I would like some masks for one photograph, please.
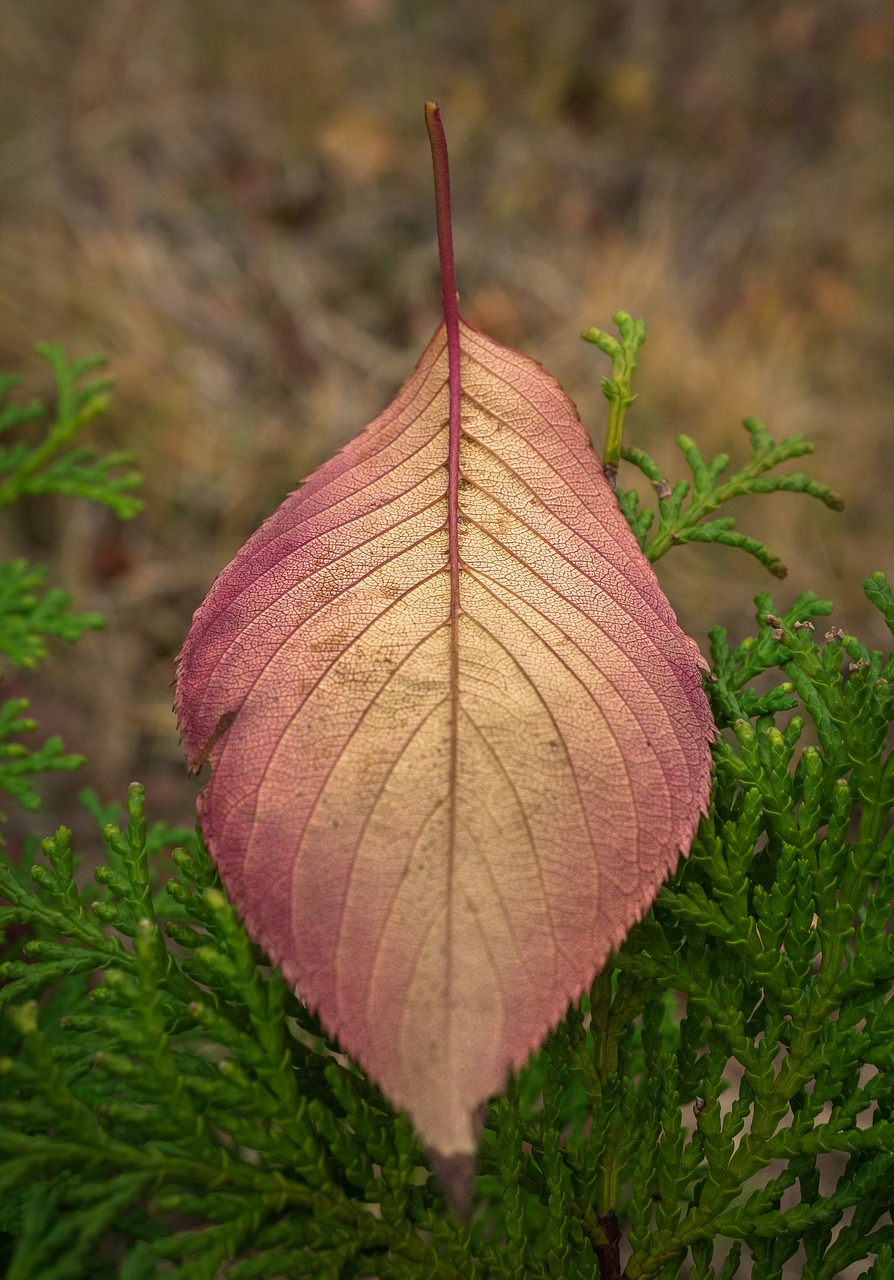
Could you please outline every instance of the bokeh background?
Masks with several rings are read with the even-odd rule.
[[[31,503],[2,532],[2,549],[49,561],[51,580],[73,590],[78,606],[104,610],[111,626],[27,681],[44,727],[90,757],[79,779],[111,798],[134,776],[147,781],[153,815],[189,822],[197,784],[186,778],[171,709],[172,662],[191,617],[218,570],[295,483],[385,406],[437,325],[439,289],[423,99],[439,99],[450,139],[460,289],[467,319],[542,361],[563,383],[601,444],[605,358],[577,335],[622,308],[646,319],[649,332],[627,438],[658,455],[672,479],[683,474],[672,440],[684,430],[708,449],[745,457],[744,415],[760,415],[777,437],[803,431],[818,447],[803,467],[840,490],[849,504],[842,516],[794,494],[741,504],[740,526],[767,539],[791,568],[784,585],[734,551],[695,546],[670,554],[659,573],[682,622],[701,642],[718,621],[740,638],[750,629],[753,594],[769,588],[782,607],[805,588],[836,599],[838,623],[880,646],[885,636],[858,588],[862,576],[891,566],[894,378],[894,8],[885,0],[255,0],[0,0],[0,367],[24,369],[27,391],[46,390],[46,373],[29,351],[33,340],[62,341],[72,354],[104,353],[119,389],[101,440],[132,451],[145,474],[146,514],[125,528],[101,512],[69,504]],[[64,785],[53,802],[67,816]]]

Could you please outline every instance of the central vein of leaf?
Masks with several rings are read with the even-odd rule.
[[[432,155],[441,282],[448,361],[449,418],[447,471],[448,475],[447,496],[448,557],[450,577],[450,709],[449,820],[449,857],[451,861],[448,873],[452,878],[452,857],[454,848],[457,772],[459,702],[458,680],[459,672],[460,568],[458,529],[459,464],[461,429],[461,399],[462,395],[460,333],[452,232],[448,155],[445,135],[439,109],[435,103],[429,101],[424,108]],[[448,892],[448,936],[450,928],[450,896]]]

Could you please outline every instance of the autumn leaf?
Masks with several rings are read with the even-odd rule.
[[[458,316],[452,257],[446,148],[436,106],[426,113],[433,144],[445,317],[408,381],[385,412],[292,494],[228,564],[197,613],[179,659],[176,704],[190,766],[212,765],[212,777],[199,801],[201,825],[220,873],[249,930],[331,1033],[417,1126],[456,1207],[467,1198],[484,1105],[545,1037],[650,905],[663,879],[689,844],[709,791],[711,719],[701,685],[702,658],[678,622],[627,525],[571,402],[541,365],[475,331]]]

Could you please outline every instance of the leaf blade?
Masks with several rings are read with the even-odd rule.
[[[649,904],[681,847],[686,849],[708,794],[710,718],[700,683],[701,659],[677,622],[621,514],[571,402],[540,366],[461,323],[462,405],[454,518],[459,559],[450,556],[448,351],[442,326],[391,407],[284,503],[222,574],[196,618],[178,663],[177,707],[189,760],[214,767],[200,806],[203,827],[226,884],[252,932],[342,1045],[412,1118],[427,1144],[446,1158],[475,1153],[480,1107],[535,1048]]]

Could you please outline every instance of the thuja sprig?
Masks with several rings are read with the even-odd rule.
[[[696,1181],[672,1230],[663,1231],[644,1203],[638,1213],[656,1227],[651,1237],[641,1224],[625,1277],[662,1275],[691,1249],[702,1274],[713,1276],[711,1242],[724,1235],[747,1244],[761,1276],[776,1277],[802,1241],[809,1247],[805,1278],[825,1278],[892,1241],[892,1229],[884,1224],[887,1179],[894,1173],[894,1079],[884,1067],[864,1083],[860,1066],[887,1059],[894,952],[889,931],[892,893],[891,760],[888,732],[894,710],[890,691],[894,662],[833,631],[821,645],[804,617],[810,597],[780,618],[763,596],[758,601],[759,639],[730,650],[722,633],[714,633],[715,683],[710,687],[720,726],[730,726],[718,746],[714,800],[688,860],[616,961],[622,970],[665,984],[687,998],[687,1016],[705,1055],[694,1059],[682,1040],[669,1074],[681,1101],[699,1095],[695,1129],[681,1155],[672,1129],[658,1141],[658,1165],[666,1168],[672,1142],[674,1168],[688,1162]],[[786,677],[777,692],[789,699],[794,691],[820,737],[822,750],[799,746],[805,720],[795,717],[779,728],[763,707],[756,720],[737,715],[745,670],[755,675],[773,668]],[[833,1194],[818,1196],[818,1161],[834,1150],[849,1158]],[[861,1224],[829,1252],[833,1229],[855,1205]],[[894,604],[883,575],[873,575],[865,591],[889,612]],[[774,1161],[784,1161],[782,1173],[743,1197],[743,1189]]]
[[[637,398],[631,388],[637,365],[637,351],[646,339],[645,321],[635,320],[625,312],[619,311],[612,316],[621,336],[620,342],[610,334],[593,326],[585,329],[581,335],[584,340],[593,343],[611,359],[613,376],[602,380],[601,387],[609,405],[609,415],[602,458],[603,471],[612,487],[616,487],[618,468],[622,453],[623,425],[627,410]]]
[[[842,510],[844,501],[831,488],[798,472],[769,474],[786,462],[813,452],[813,446],[803,436],[792,436],[775,443],[765,425],[751,416],[743,424],[750,438],[751,454],[745,464],[732,475],[722,480],[730,465],[730,456],[722,452],[707,462],[692,439],[682,434],[675,440],[691,472],[691,480],[680,480],[671,485],[655,461],[643,449],[622,443],[623,424],[627,409],[637,399],[630,388],[637,367],[636,352],[645,339],[645,323],[619,311],[613,318],[621,335],[621,342],[602,330],[589,328],[581,336],[596,345],[612,359],[613,378],[603,380],[602,387],[610,406],[602,466],[614,489],[620,457],[638,468],[650,483],[658,498],[658,528],[650,535],[656,514],[649,508],[640,509],[640,493],[635,489],[617,491],[618,502],[644,553],[653,563],[676,545],[691,542],[710,542],[738,548],[755,557],[774,575],[783,579],[788,571],[776,553],[764,543],[737,530],[734,517],[707,518],[735,497],[784,491],[809,494],[834,510]]]
[[[141,483],[138,473],[122,469],[129,456],[119,453],[99,457],[90,448],[70,446],[85,426],[108,409],[111,381],[106,378],[83,382],[84,377],[104,362],[96,358],[69,360],[59,346],[39,343],[35,349],[48,361],[54,378],[54,403],[51,408],[38,399],[23,404],[11,397],[20,380],[16,375],[0,373],[0,475],[0,508],[29,495],[52,493],[85,498],[109,506],[122,518],[133,517],[143,505],[131,492]],[[101,628],[104,621],[99,613],[72,613],[70,595],[57,588],[45,589],[45,569],[18,559],[0,563],[0,655],[16,667],[31,668],[46,658],[48,636],[75,643],[85,630]]]
[[[83,762],[83,756],[65,751],[61,737],[54,735],[35,748],[30,748],[18,740],[21,736],[33,733],[37,727],[36,721],[26,715],[29,705],[26,699],[7,699],[0,706],[0,788],[8,795],[16,799],[23,809],[32,812],[40,808],[40,797],[33,784],[33,779],[51,771],[69,771],[79,768]]]
[[[32,566],[22,559],[0,562],[0,655],[19,668],[33,668],[47,657],[46,637],[54,637],[74,644],[85,631],[99,629],[105,624],[102,616],[95,612],[75,614],[70,610],[71,596],[58,588],[44,589],[46,575],[43,566]]]
[[[140,483],[139,474],[126,469],[131,455],[119,452],[100,457],[92,449],[73,443],[86,425],[109,408],[110,378],[83,380],[105,362],[97,357],[69,360],[60,346],[41,342],[34,349],[50,366],[54,380],[54,405],[49,409],[39,398],[22,405],[10,396],[21,380],[13,374],[0,374],[0,435],[6,435],[9,442],[0,446],[0,507],[6,506],[27,495],[59,494],[99,502],[113,509],[122,518],[130,518],[141,509],[142,503],[131,493]],[[28,442],[29,427],[36,423],[43,423],[36,443]]]
[[[54,493],[85,498],[107,505],[124,518],[134,516],[142,505],[131,491],[140,483],[138,474],[126,469],[127,456],[120,453],[99,457],[90,449],[72,444],[80,431],[108,407],[109,379],[84,380],[102,361],[96,359],[68,360],[60,347],[42,343],[36,349],[50,364],[55,384],[54,406],[49,409],[40,399],[20,404],[12,395],[20,380],[13,374],[0,373],[0,508],[30,495]],[[73,613],[69,593],[45,585],[45,569],[17,559],[0,562],[0,663],[30,669],[47,658],[49,638],[75,643],[85,631],[101,628],[105,621],[97,612]],[[39,797],[31,779],[48,771],[77,769],[83,758],[64,751],[60,737],[53,737],[35,749],[18,739],[35,731],[36,723],[24,714],[30,704],[17,697],[0,704],[0,789],[17,800],[27,811],[39,808]]]

